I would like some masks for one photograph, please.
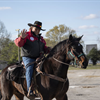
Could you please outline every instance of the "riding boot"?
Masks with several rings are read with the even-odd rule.
[[[35,98],[35,94],[34,96],[32,89],[31,91],[31,87],[30,85],[29,90],[27,96],[28,98],[32,97]]]
[[[39,96],[37,94],[36,96],[36,92],[35,94],[31,88],[31,87],[30,85],[29,90],[27,96],[29,99],[34,98]]]

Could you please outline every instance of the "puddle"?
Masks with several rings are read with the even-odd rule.
[[[83,96],[85,94],[76,94],[76,96]]]
[[[86,77],[90,77],[88,78],[95,77],[100,77],[100,76],[84,76]]]
[[[69,86],[69,88],[77,88],[79,87],[82,88],[80,87],[85,88],[95,88],[97,86]]]
[[[78,86],[69,86],[69,88],[76,88],[80,86]]]
[[[83,88],[95,88],[95,86],[83,86]]]

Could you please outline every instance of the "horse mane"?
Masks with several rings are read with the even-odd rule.
[[[65,39],[67,40],[64,40],[55,45],[51,50],[47,57],[48,58],[53,56],[54,54],[63,52],[65,50],[67,41],[69,39]]]
[[[71,44],[75,42],[76,40],[77,42],[77,37],[73,36],[73,39],[69,42],[68,40],[70,39],[66,39],[60,42],[54,46],[48,55],[47,58],[50,57],[51,57],[55,54],[59,52],[62,52],[66,49],[67,43]]]

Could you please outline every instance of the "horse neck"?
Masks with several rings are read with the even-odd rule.
[[[66,45],[67,47],[66,42],[65,40],[63,41],[54,47],[51,51],[47,58],[48,58],[46,61],[46,65],[45,63],[46,67],[45,65],[46,68],[45,68],[47,72],[47,73],[52,74],[59,76],[64,77],[67,75],[68,67],[70,66],[65,65],[54,60],[53,57],[62,62],[70,64],[68,63],[70,63],[69,60],[66,60],[66,56],[68,55],[65,54],[66,50]]]
[[[66,78],[68,69],[69,66],[68,65],[64,65],[64,64],[58,62],[53,59],[53,56],[48,59],[46,62],[47,62],[48,65],[47,65],[46,67],[48,71],[47,71],[49,74],[53,74],[57,76],[58,76],[63,78]],[[66,59],[66,55],[62,54],[54,56],[54,58],[56,58],[58,60],[65,63],[70,63],[64,59]],[[48,66],[48,67],[47,66]]]
[[[62,63],[56,61],[57,65],[58,64],[60,65],[55,67],[57,67],[57,72],[58,76],[61,75],[61,77],[66,77],[69,66]],[[56,59],[67,64],[69,64],[69,61],[66,60],[66,55],[61,55]]]

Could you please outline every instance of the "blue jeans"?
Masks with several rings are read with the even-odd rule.
[[[30,63],[35,61],[37,59],[33,59],[28,57],[22,57],[22,59],[24,63],[26,70],[26,77],[27,87],[27,91],[28,91],[31,84],[33,74],[33,70],[34,64],[30,65],[26,68],[26,65]]]

